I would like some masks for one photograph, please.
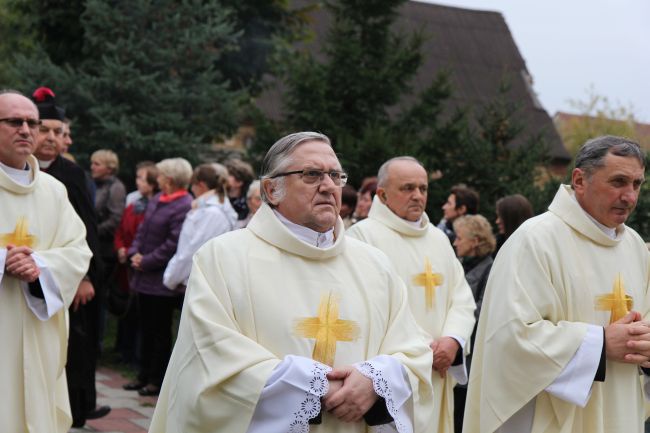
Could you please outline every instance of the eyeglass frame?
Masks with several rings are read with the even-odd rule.
[[[18,129],[22,127],[26,123],[29,129],[34,130],[38,128],[42,125],[42,121],[39,119],[35,119],[15,117],[8,118],[0,118],[0,122],[4,122],[11,127]],[[20,124],[16,123],[20,120]]]
[[[306,176],[306,172],[316,172],[320,173],[319,182],[310,183],[304,182],[307,184],[320,184],[323,180],[326,173],[337,187],[342,187],[346,185],[348,179],[348,175],[345,171],[339,170],[335,170],[327,171],[315,169],[305,169],[303,170],[299,170],[287,172],[279,173],[269,177],[270,179],[274,179],[278,177],[283,177],[295,174],[301,174],[301,180]],[[332,176],[333,173],[339,174],[339,183],[337,186],[336,182]]]

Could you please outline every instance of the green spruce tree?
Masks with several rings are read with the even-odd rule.
[[[453,91],[449,80],[450,72],[441,72],[420,95],[412,95],[409,85],[422,63],[421,48],[422,34],[400,34],[394,26],[399,6],[405,1],[395,0],[341,0],[324,2],[331,17],[331,25],[322,43],[319,55],[299,47],[279,58],[280,74],[287,88],[284,97],[286,119],[282,122],[264,122],[258,130],[258,141],[253,153],[258,159],[274,140],[283,133],[299,130],[317,130],[331,137],[344,168],[349,171],[351,184],[358,186],[363,177],[376,174],[381,163],[394,156],[407,154],[415,156],[431,171],[440,171],[443,177],[430,183],[428,211],[433,221],[441,216],[440,208],[453,185],[461,182],[478,190],[481,195],[481,212],[493,221],[495,201],[502,196],[519,192],[528,196],[539,212],[547,206],[556,183],[547,187],[540,173],[544,171],[546,147],[541,137],[521,138],[521,128],[514,120],[518,107],[508,96],[507,85],[503,86],[498,97],[484,107],[464,107],[453,109],[449,101]],[[514,140],[527,143],[516,150],[512,147]]]
[[[213,139],[230,134],[236,125],[239,95],[229,89],[229,84],[214,66],[223,53],[235,49],[238,35],[233,31],[229,11],[215,1],[185,0],[180,1],[166,0],[157,1],[145,0],[108,2],[100,0],[88,0],[82,19],[85,31],[84,51],[86,58],[74,88],[75,102],[71,107],[85,133],[84,139],[90,150],[101,148],[112,148],[122,155],[128,155],[131,169],[138,160],[180,156],[196,163],[199,152],[210,146]]]
[[[277,58],[277,73],[287,86],[284,102],[287,117],[281,124],[262,126],[253,154],[259,157],[267,149],[273,138],[263,135],[266,130],[280,135],[281,131],[316,130],[330,136],[344,168],[349,171],[351,184],[358,185],[363,177],[375,175],[382,161],[394,155],[412,153],[417,136],[422,133],[419,126],[434,130],[441,136],[451,134],[450,126],[433,118],[425,118],[425,113],[434,113],[449,93],[448,83],[442,77],[435,81],[407,116],[398,117],[393,114],[395,110],[410,93],[409,83],[414,77],[422,61],[420,50],[422,39],[421,34],[402,34],[393,30],[398,8],[405,0],[344,0],[324,2],[332,23],[322,44],[323,56],[316,56],[309,51],[297,48],[285,52]]]

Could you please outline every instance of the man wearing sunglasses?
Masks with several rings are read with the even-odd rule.
[[[433,352],[432,382],[434,390],[433,423],[439,433],[454,433],[454,405],[453,390],[456,383],[466,384],[468,379],[464,356],[467,352],[475,321],[474,313],[476,306],[462,266],[458,260],[447,236],[431,224],[425,211],[429,178],[425,169],[417,159],[409,156],[400,156],[386,162],[379,168],[377,192],[367,218],[351,227],[349,235],[379,248],[390,258],[409,290],[409,303],[418,323],[429,335],[430,346]]]
[[[0,381],[3,385],[3,391],[0,395],[0,418],[3,432],[66,432],[72,425],[64,370],[67,344],[67,322],[65,310],[72,302],[77,286],[87,271],[91,253],[86,243],[84,226],[67,199],[64,186],[52,177],[39,171],[37,160],[32,155],[40,122],[38,110],[32,101],[15,91],[1,91],[0,96],[0,338],[3,348],[0,358]]]
[[[98,345],[99,308],[98,304],[101,299],[102,275],[102,267],[99,251],[99,240],[95,210],[87,186],[86,177],[83,169],[73,162],[62,156],[64,148],[65,110],[57,105],[54,92],[47,87],[40,87],[33,92],[32,98],[38,108],[41,124],[36,135],[36,147],[34,153],[41,169],[63,183],[66,188],[69,201],[83,222],[86,229],[86,241],[93,254],[87,274],[79,284],[69,312],[70,328],[66,370],[73,422],[73,427],[82,427],[88,419],[93,419],[105,416],[112,409],[108,406],[96,407],[96,398],[95,375]]]
[[[307,131],[284,136],[269,149],[261,169],[261,194],[264,202],[245,229],[227,233],[207,243],[194,257],[178,336],[149,432],[217,432],[242,433],[308,431],[308,424],[321,424],[314,429],[320,432],[358,433],[371,431],[369,426],[393,423],[398,432],[420,432],[435,431],[429,422],[432,401],[430,375],[432,355],[410,311],[404,286],[383,253],[357,240],[346,238],[339,214],[342,188],[347,179],[327,136]]]

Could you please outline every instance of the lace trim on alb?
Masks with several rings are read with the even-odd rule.
[[[398,432],[402,432],[409,431],[408,427],[403,424],[397,415],[398,414],[398,410],[393,399],[392,391],[389,386],[388,381],[384,378],[381,370],[376,368],[369,362],[363,362],[363,363],[356,365],[358,371],[368,378],[372,380],[374,390],[377,395],[384,398],[387,410],[394,420],[395,426]]]
[[[317,417],[321,410],[321,397],[325,396],[329,389],[329,383],[326,375],[332,369],[325,365],[315,362],[312,371],[312,378],[309,384],[309,390],[305,392],[305,397],[298,409],[294,414],[294,418],[289,427],[288,433],[305,433],[309,432],[309,420]]]

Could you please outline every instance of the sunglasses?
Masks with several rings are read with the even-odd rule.
[[[21,128],[24,122],[27,124],[28,128],[32,129],[36,129],[40,126],[42,122],[36,119],[22,118],[1,118],[0,122],[3,122],[12,127],[17,128]]]

